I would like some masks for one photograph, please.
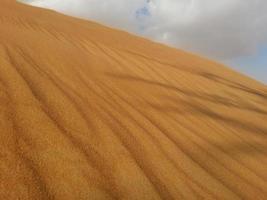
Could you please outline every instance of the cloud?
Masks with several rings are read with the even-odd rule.
[[[68,14],[97,21],[107,25],[123,29],[182,49],[199,53],[208,57],[223,60],[228,60],[237,58],[241,56],[252,55],[256,53],[261,44],[267,42],[267,0],[246,0],[225,0],[221,1],[207,0],[35,0],[30,3],[34,5],[49,8]]]

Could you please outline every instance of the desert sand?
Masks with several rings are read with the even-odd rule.
[[[48,10],[28,6],[9,0],[1,0],[0,5],[0,199],[6,200],[51,199],[61,200],[106,199],[148,200],[161,199],[267,199],[267,87],[218,63],[117,30],[92,22],[70,17]]]

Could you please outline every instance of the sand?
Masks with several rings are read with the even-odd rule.
[[[117,30],[92,22],[70,17],[48,10],[36,8],[6,0],[1,0],[0,5],[0,199],[6,200],[51,199],[61,200],[86,199],[146,199],[267,199],[267,87],[218,63]]]

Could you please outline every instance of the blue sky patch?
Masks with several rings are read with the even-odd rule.
[[[142,19],[142,18],[151,16],[149,9],[145,6],[137,10],[135,14],[136,14],[136,18],[138,19]]]

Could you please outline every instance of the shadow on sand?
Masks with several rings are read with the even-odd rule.
[[[198,93],[171,85],[165,83],[157,82],[153,80],[149,80],[138,77],[126,75],[121,75],[106,73],[106,75],[110,77],[127,81],[133,81],[140,84],[150,85],[154,87],[158,87],[177,92],[181,94],[194,100],[200,100],[210,102],[215,104],[222,105],[239,109],[248,111],[267,116],[267,111],[259,108],[245,100],[241,101],[235,100],[221,96],[210,94],[198,92]],[[179,106],[183,105],[185,107],[189,108],[191,114],[197,115],[201,115],[205,117],[209,117],[216,120],[223,122],[228,125],[252,133],[264,134],[266,137],[267,129],[254,124],[245,122],[232,118],[223,115],[223,113],[219,113],[198,102],[193,104],[194,101],[187,101],[179,99],[179,97],[171,97],[166,95],[159,98],[163,98],[163,102],[168,102],[169,99],[171,101],[175,104],[165,105],[154,105],[151,103],[147,102],[152,108],[160,110],[166,112],[176,112],[182,114],[180,108],[173,106],[179,102]],[[222,84],[226,85],[234,89],[244,91],[257,96],[267,101],[267,95],[263,92],[249,88],[245,86],[225,79],[211,74],[203,73],[200,75]]]

